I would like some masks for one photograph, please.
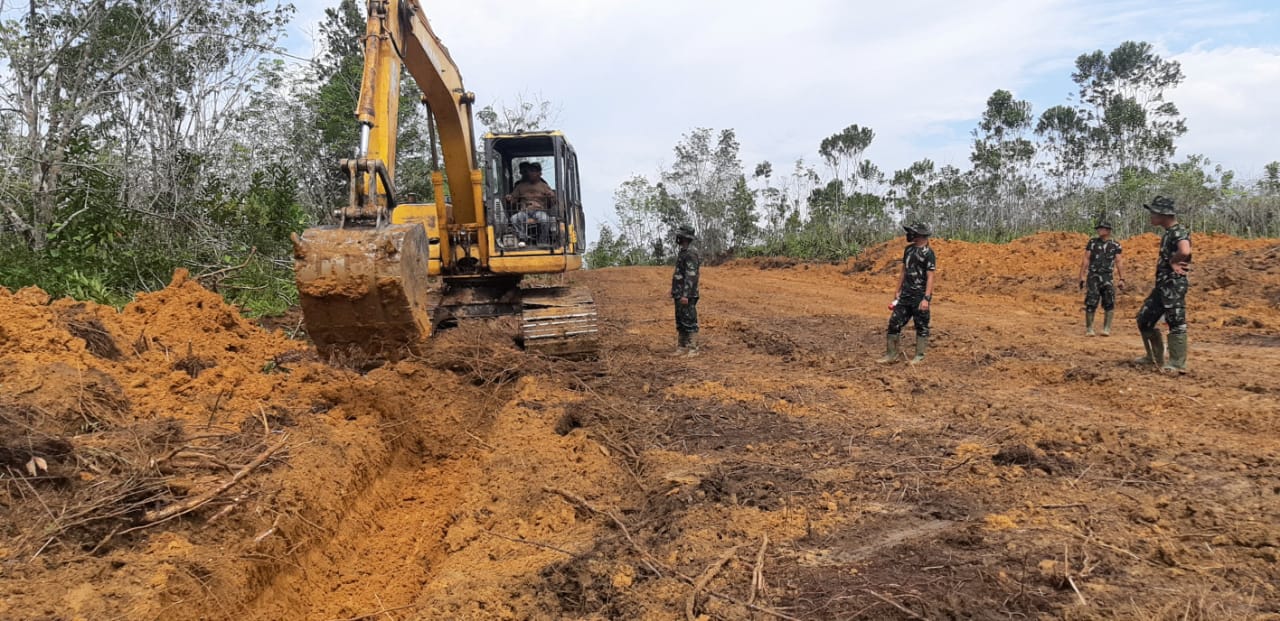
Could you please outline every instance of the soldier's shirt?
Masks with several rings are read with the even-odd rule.
[[[554,201],[555,191],[542,179],[531,181],[522,179],[516,183],[511,193],[513,202],[519,207],[529,209],[545,210]]]
[[[699,280],[700,254],[691,246],[680,250],[677,256],[672,281],[671,294],[673,298],[699,298]]]
[[[930,246],[917,247],[913,244],[906,247],[904,251],[903,262],[905,269],[905,276],[899,297],[921,296],[925,294],[927,284],[928,272],[936,270],[936,255]]]
[[[1179,243],[1183,240],[1190,242],[1190,234],[1188,229],[1179,223],[1166,230],[1161,238],[1159,259],[1157,264],[1156,275],[1157,281],[1175,278],[1185,278],[1185,275],[1178,275],[1172,268],[1172,257],[1177,253]]]
[[[1114,269],[1115,261],[1122,251],[1121,245],[1113,239],[1104,241],[1100,236],[1090,239],[1085,248],[1089,255],[1089,273],[1096,274],[1111,275]]]

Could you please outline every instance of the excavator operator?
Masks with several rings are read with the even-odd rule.
[[[507,204],[515,206],[516,210],[509,220],[523,244],[536,240],[536,235],[532,234],[536,226],[549,224],[553,220],[547,210],[557,204],[557,198],[555,193],[542,177],[541,163],[536,162],[523,162],[518,166],[522,177],[515,185],[510,193],[504,197]]]

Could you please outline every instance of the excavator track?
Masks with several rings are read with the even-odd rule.
[[[525,350],[545,355],[566,358],[593,358],[598,354],[599,342],[596,307],[590,292],[582,287],[555,286],[524,289],[521,297],[522,315],[522,340]]]
[[[429,287],[427,264],[429,247],[424,228],[416,223],[372,228],[349,228],[321,227],[309,229],[294,237],[295,255],[295,276],[307,331],[321,353],[328,354],[357,350],[369,356],[396,359],[413,350],[433,332],[432,310],[438,305],[438,297]]]

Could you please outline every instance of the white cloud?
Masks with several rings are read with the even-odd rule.
[[[1260,177],[1264,163],[1280,159],[1280,146],[1276,139],[1280,134],[1280,122],[1275,111],[1280,110],[1280,48],[1223,47],[1210,49],[1196,48],[1172,57],[1181,63],[1186,79],[1170,96],[1187,118],[1188,132],[1179,142],[1181,154],[1200,153],[1237,172],[1241,179]]]

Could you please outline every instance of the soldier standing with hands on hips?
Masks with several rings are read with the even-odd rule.
[[[672,278],[671,294],[675,307],[675,320],[678,337],[678,346],[674,355],[696,355],[698,350],[696,337],[699,330],[697,312],[697,305],[699,297],[699,273],[701,260],[698,251],[691,246],[696,236],[693,229],[690,225],[681,225],[677,230],[675,236],[679,249]]]
[[[1104,311],[1103,336],[1110,336],[1115,304],[1116,285],[1123,289],[1124,283],[1121,252],[1121,245],[1111,238],[1112,226],[1107,220],[1100,220],[1095,228],[1098,237],[1090,239],[1086,246],[1084,259],[1080,268],[1079,279],[1080,288],[1086,290],[1084,305],[1085,311],[1086,336],[1094,336],[1095,332],[1093,327],[1096,310],[1100,301]],[[1113,285],[1113,269],[1116,282]]]
[[[1145,357],[1134,360],[1136,364],[1157,366],[1166,372],[1186,373],[1187,325],[1185,303],[1192,252],[1189,230],[1177,221],[1174,200],[1157,195],[1145,208],[1149,212],[1151,224],[1165,229],[1160,244],[1154,287],[1138,313],[1137,322],[1147,353]],[[1168,326],[1168,358],[1165,362],[1165,346],[1156,324],[1162,316]]]
[[[936,257],[928,243],[931,231],[927,224],[917,223],[904,226],[909,244],[904,250],[902,270],[895,300],[890,306],[892,313],[888,325],[885,355],[877,361],[883,364],[895,363],[900,355],[901,330],[909,320],[913,321],[916,334],[916,354],[909,364],[920,364],[924,359],[928,342],[930,314],[929,310],[935,281]]]

